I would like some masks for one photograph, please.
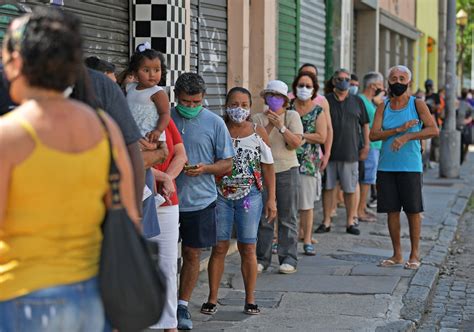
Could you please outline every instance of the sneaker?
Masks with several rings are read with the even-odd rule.
[[[353,235],[360,235],[360,230],[354,225],[350,225],[352,226],[347,227],[346,232]]]
[[[264,269],[264,266],[262,264],[258,263],[257,266],[257,273],[262,273]]]
[[[193,326],[191,318],[191,315],[188,310],[187,306],[182,305],[178,305],[177,312],[178,327],[177,325],[178,330],[190,330],[194,327]]]
[[[283,263],[285,264],[281,264],[279,268],[279,273],[286,274],[291,274],[297,272],[296,267],[293,266],[289,264]]]

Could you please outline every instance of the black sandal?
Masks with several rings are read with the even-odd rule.
[[[316,233],[325,233],[330,232],[331,228],[331,226],[326,226],[323,224],[322,224],[313,232]]]
[[[215,314],[217,311],[217,305],[212,303],[206,302],[207,303],[203,303],[203,304],[200,311],[202,314],[211,315]]]
[[[254,304],[246,303],[244,307],[244,313],[250,315],[258,315],[260,314],[260,310],[258,307],[258,305]]]

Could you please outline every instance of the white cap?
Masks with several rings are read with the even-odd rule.
[[[278,80],[271,80],[273,81],[269,81],[265,89],[261,92],[261,96],[263,97],[266,93],[275,93],[280,94],[286,98],[287,100],[288,98],[288,88],[287,84],[282,81]]]

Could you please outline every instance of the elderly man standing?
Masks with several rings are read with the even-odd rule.
[[[421,225],[421,212],[423,212],[422,189],[422,175],[423,169],[420,139],[428,139],[439,135],[439,131],[433,118],[425,102],[410,95],[408,89],[411,79],[411,72],[407,67],[400,65],[390,68],[388,79],[390,94],[390,99],[378,106],[369,138],[373,141],[382,140],[382,145],[377,176],[377,185],[378,199],[377,212],[388,214],[388,226],[394,252],[392,257],[384,260],[379,264],[383,267],[401,264],[403,260],[400,238],[400,214],[402,207],[407,216],[410,232],[411,250],[409,259],[405,264],[406,269],[416,269],[420,266],[419,245]]]
[[[326,95],[329,104],[333,130],[333,142],[330,157],[325,176],[323,196],[323,207],[324,219],[323,224],[318,227],[315,233],[325,233],[331,231],[331,214],[334,200],[336,199],[334,194],[337,181],[339,181],[344,195],[347,219],[346,232],[357,236],[361,233],[354,223],[354,219],[357,205],[355,193],[358,180],[358,160],[366,160],[369,149],[369,121],[366,109],[361,99],[355,95],[349,94],[351,75],[346,69],[341,68],[334,73],[333,77],[334,91]]]
[[[371,185],[376,185],[376,176],[380,150],[382,145],[381,141],[370,142],[370,147],[367,159],[362,162],[364,167],[364,172],[363,176],[360,180],[360,198],[358,206],[358,217],[359,221],[376,221],[375,216],[368,215],[366,208],[367,200],[367,196]],[[364,75],[362,82],[363,86],[363,91],[359,96],[363,101],[369,117],[369,127],[372,128],[377,105],[383,104],[385,94],[383,76],[378,72],[370,72]]]
[[[184,73],[177,80],[175,84],[175,92],[177,99],[177,106],[171,110],[171,115],[182,137],[188,158],[188,163],[184,167],[184,171],[176,178],[176,182],[180,204],[179,209],[180,234],[182,241],[183,266],[181,271],[177,313],[178,329],[183,330],[189,330],[193,328],[191,316],[187,307],[199,275],[199,268],[201,249],[213,246],[217,244],[216,223],[216,208],[217,192],[215,176],[225,174],[232,171],[232,158],[234,154],[232,139],[222,118],[205,108],[203,104],[206,88],[202,77],[194,73]]]

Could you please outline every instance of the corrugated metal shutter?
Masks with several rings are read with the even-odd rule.
[[[356,55],[357,35],[357,20],[358,18],[357,11],[353,11],[353,18],[352,43],[352,67],[351,72],[355,74],[357,74],[357,70],[356,66],[357,58],[356,60],[357,54]]]
[[[64,0],[64,10],[72,12],[79,16],[82,21],[82,33],[84,40],[84,52],[86,57],[93,55],[113,63],[117,66],[119,70],[125,68],[128,64],[130,51],[129,47],[130,35],[130,27],[129,0],[111,0],[91,1]],[[24,2],[32,7],[39,5],[45,5],[45,1],[37,0]]]
[[[301,0],[300,34],[300,48],[299,59],[300,65],[307,63],[311,63],[317,66],[318,70],[318,80],[322,88],[325,72],[325,51],[326,29],[326,11],[325,0]]]
[[[4,35],[10,23],[14,18],[19,16],[22,14],[17,6],[13,4],[3,4],[1,5],[0,6],[0,44],[1,42],[2,44]]]
[[[292,83],[299,65],[299,25],[299,0],[279,0],[278,19],[278,78],[289,85]]]
[[[211,110],[222,115],[222,109],[225,103],[225,97],[227,90],[227,0],[192,0],[191,3],[191,70],[198,73],[203,76],[207,86],[207,91],[205,101],[205,105]]]

